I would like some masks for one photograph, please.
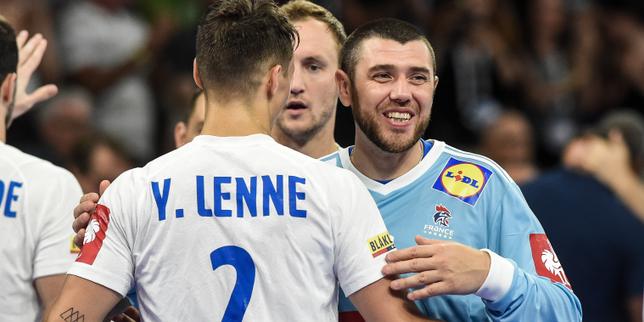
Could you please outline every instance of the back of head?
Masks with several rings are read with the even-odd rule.
[[[624,142],[628,148],[631,159],[631,164],[634,169],[640,173],[644,172],[644,120],[641,115],[633,111],[627,110],[619,110],[609,114],[600,121],[598,125],[591,130],[591,132],[600,136],[606,138],[612,130],[618,130],[622,135]]]
[[[197,37],[197,65],[201,80],[206,90],[214,90],[220,99],[232,96],[246,96],[253,93],[260,84],[264,71],[268,71],[272,66],[282,65],[285,73],[293,56],[293,49],[298,34],[274,2],[267,0],[216,0],[211,6],[199,27]]]
[[[340,49],[341,48],[347,37],[343,26],[337,18],[329,11],[325,8],[307,0],[292,0],[282,6],[281,8],[287,17],[291,22],[295,22],[307,19],[314,19],[326,24],[333,35]]]
[[[18,50],[17,48],[15,31],[4,18],[5,17],[0,16],[0,82],[2,82],[8,74],[17,72],[16,71],[18,60]]]
[[[340,54],[341,69],[347,73],[352,80],[359,57],[361,44],[366,40],[373,38],[377,38],[393,40],[403,45],[411,41],[423,41],[427,46],[430,52],[432,59],[432,65],[435,73],[436,69],[435,53],[431,45],[427,39],[419,29],[409,23],[396,19],[388,18],[371,21],[359,27],[348,36]]]

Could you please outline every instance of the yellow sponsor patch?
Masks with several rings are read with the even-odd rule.
[[[374,258],[391,250],[395,249],[394,241],[393,237],[387,232],[385,232],[368,239],[367,243],[372,255]]]
[[[448,194],[461,200],[471,205],[475,205],[481,194],[492,173],[491,171],[484,167],[473,163],[462,161],[452,158],[450,159],[435,182],[433,188]]]
[[[75,245],[74,240],[75,235],[72,235],[70,239],[70,253],[80,253],[81,249]]]

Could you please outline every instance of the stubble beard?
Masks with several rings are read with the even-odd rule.
[[[400,153],[411,149],[420,139],[424,133],[428,125],[430,119],[428,116],[425,120],[421,120],[417,125],[412,136],[408,139],[399,140],[396,135],[387,136],[384,130],[378,127],[377,114],[371,115],[362,111],[356,89],[351,85],[352,96],[352,114],[357,125],[372,143],[382,150],[389,153]]]
[[[301,146],[305,145],[308,142],[323,129],[325,125],[329,122],[333,114],[333,110],[323,110],[319,117],[312,116],[312,121],[310,125],[302,129],[289,128],[285,120],[286,116],[282,113],[277,119],[276,126],[287,136]]]

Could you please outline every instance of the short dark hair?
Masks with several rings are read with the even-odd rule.
[[[16,72],[18,60],[18,50],[16,42],[16,35],[12,26],[0,15],[0,82],[3,81],[8,74]]]
[[[265,66],[283,65],[285,73],[292,59],[294,46],[298,37],[295,29],[275,3],[269,0],[216,0],[209,8],[208,12],[199,26],[197,35],[196,56],[200,77],[206,87],[216,88],[220,98],[230,95],[247,95],[259,85],[260,70]]]
[[[436,65],[435,54],[433,48],[427,39],[419,29],[411,24],[397,19],[389,18],[385,18],[369,22],[359,27],[349,35],[340,53],[341,69],[347,73],[351,79],[353,79],[361,46],[364,41],[374,37],[396,41],[401,44],[406,44],[407,42],[419,40],[424,42],[427,46],[430,52],[434,73],[436,73]]]

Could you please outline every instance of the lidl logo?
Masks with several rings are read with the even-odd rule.
[[[394,249],[395,247],[394,243],[393,238],[388,232],[385,232],[368,239],[368,246],[371,253],[374,258],[389,251]]]
[[[471,205],[475,205],[484,187],[492,173],[491,171],[479,165],[451,158],[450,159],[433,186],[434,189],[441,191],[457,198]]]

